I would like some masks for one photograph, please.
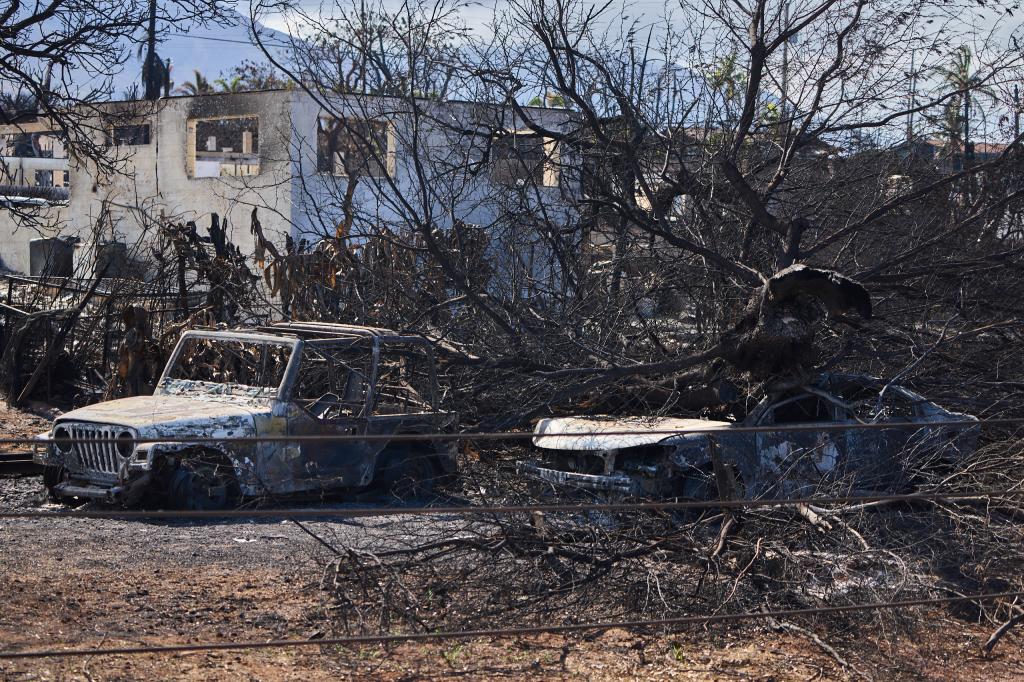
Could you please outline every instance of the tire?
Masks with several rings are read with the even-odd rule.
[[[432,455],[425,452],[405,450],[396,450],[387,454],[379,471],[380,481],[390,495],[402,501],[420,499],[429,496],[433,491],[438,478],[438,472]]]
[[[46,488],[49,499],[54,502],[58,502],[62,499],[56,492],[55,488],[62,480],[64,476],[64,467],[60,466],[46,465],[43,470],[43,483]]]
[[[167,491],[169,505],[176,509],[203,511],[211,511],[231,509],[236,506],[240,497],[240,489],[232,466],[223,458],[203,458],[189,459],[181,462],[170,478]]]
[[[717,479],[713,466],[710,462],[699,466],[691,467],[687,473],[680,476],[677,487],[677,498],[682,501],[703,502],[714,502],[720,499]],[[680,520],[698,518],[719,508],[713,506],[678,509],[674,512],[674,516]],[[732,470],[733,478],[736,488],[737,497],[744,498],[745,486],[738,470],[734,465],[725,465]]]
[[[79,506],[86,501],[62,496],[56,491],[56,486],[65,480],[67,476],[67,471],[63,466],[57,465],[45,465],[43,472],[43,482],[46,489],[47,498],[50,502],[62,504],[70,506]]]
[[[697,467],[691,467],[687,473],[681,476],[677,488],[677,496],[689,500],[707,502],[720,500],[717,478],[712,463],[707,463]],[[745,485],[737,466],[727,464],[726,468],[731,470],[736,496],[742,499],[745,491]]]

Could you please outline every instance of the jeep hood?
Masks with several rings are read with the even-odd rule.
[[[132,397],[104,402],[67,412],[57,419],[57,423],[73,421],[127,426],[136,429],[140,436],[155,435],[170,435],[185,436],[214,429],[218,431],[240,431],[236,435],[253,428],[253,417],[259,414],[269,414],[271,408],[256,403],[211,401],[178,396],[156,395]]]
[[[536,427],[533,442],[536,447],[557,450],[586,451],[613,450],[674,441],[691,430],[726,429],[732,426],[731,422],[665,417],[565,417],[540,420]]]

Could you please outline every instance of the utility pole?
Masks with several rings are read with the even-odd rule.
[[[969,139],[970,135],[970,98],[971,94],[969,84],[964,93],[964,107],[963,144],[963,168],[966,169],[970,161],[973,160],[973,151],[971,151],[971,144]]]
[[[1013,90],[1013,125],[1014,135],[1013,140],[1015,141],[1020,137],[1021,131],[1020,125],[1021,113],[1021,103],[1019,89],[1019,85],[1015,84]],[[1011,225],[1009,229],[1009,234],[1019,239],[1022,235],[1022,211],[1018,209],[1012,212]]]
[[[1020,136],[1020,131],[1021,103],[1019,95],[1019,86],[1015,84],[1014,87],[1014,140]]]
[[[786,137],[785,132],[789,128],[786,124],[789,82],[789,38],[783,42],[782,49],[782,73],[780,116],[779,123],[780,137],[783,141]],[[782,32],[788,31],[789,26],[789,3],[787,0],[784,6],[783,21]]]
[[[907,140],[907,145],[908,155],[912,150],[914,134],[913,124],[914,114],[913,110],[916,104],[916,79],[915,54],[916,50],[911,49],[910,72],[909,103],[908,111],[907,132],[906,130]]]
[[[782,42],[782,104],[779,108],[779,130],[781,130],[782,121],[785,121],[785,104],[790,98],[790,40],[787,39]],[[790,26],[790,3],[786,2],[782,12],[782,32],[787,31]]]
[[[154,101],[159,99],[164,81],[160,76],[160,64],[156,55],[156,19],[157,5],[156,0],[149,0],[149,22],[147,34],[147,52],[143,68],[143,81],[146,100]]]

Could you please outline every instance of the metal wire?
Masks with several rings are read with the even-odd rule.
[[[160,519],[297,518],[361,518],[395,516],[498,515],[539,512],[558,513],[608,512],[619,511],[661,511],[685,509],[724,508],[732,509],[780,507],[798,505],[838,505],[882,502],[923,501],[986,500],[1015,496],[1024,496],[1024,488],[1007,490],[935,493],[910,493],[906,494],[739,500],[691,500],[658,502],[506,505],[476,505],[421,507],[367,507],[324,509],[262,509],[208,510],[94,510],[61,512],[57,511],[0,511],[0,519]]]
[[[114,647],[90,649],[19,651],[0,652],[0,660],[109,655],[131,655],[316,646],[338,646],[378,643],[394,643],[486,637],[513,637],[539,634],[564,633],[617,628],[627,629],[771,619],[862,611],[871,611],[1023,597],[1024,591],[1016,591],[949,597],[929,598],[781,610],[676,617],[657,619],[610,622],[593,622],[573,624],[400,634],[359,635],[307,640],[236,641],[133,647]]]
[[[532,431],[377,434],[333,434],[218,437],[160,436],[153,437],[80,439],[76,438],[63,438],[45,441],[34,438],[0,438],[0,445],[39,445],[50,442],[69,444],[80,442],[99,444],[185,443],[190,444],[283,442],[290,443],[315,442],[393,442],[435,440],[439,441],[480,440],[509,440],[541,438],[600,436],[675,435],[700,434],[707,435],[749,433],[800,432],[894,429],[919,429],[939,427],[957,427],[961,428],[1010,426],[1024,424],[1024,418],[1002,418],[985,420],[968,420],[884,422],[819,423],[746,426],[738,425],[639,430],[599,431],[582,432],[574,431],[537,433]]]
[[[573,505],[481,506],[401,507],[299,510],[282,509],[202,511],[176,510],[127,511],[119,510],[60,512],[0,512],[0,519],[35,518],[189,519],[226,518],[292,518],[369,517],[407,515],[451,515],[528,513],[534,511],[575,513],[595,511],[648,511],[707,508],[760,508],[800,504],[824,505],[895,501],[939,501],[961,499],[979,499],[1024,494],[1024,491],[1010,489],[997,491],[855,496],[821,498],[811,497],[779,499],[577,504]],[[410,434],[323,434],[300,436],[206,437],[165,437],[122,439],[87,439],[65,438],[48,441],[63,444],[86,443],[171,443],[194,444],[215,443],[401,441],[446,440],[500,440],[563,436],[584,437],[590,435],[613,436],[705,434],[778,432],[783,431],[823,431],[939,427],[969,427],[1024,424],[1024,417],[985,420],[959,420],[920,422],[793,424],[766,426],[742,426],[585,432],[561,432],[537,434],[531,431]],[[0,439],[0,444],[30,443],[38,446],[42,442],[34,439]]]

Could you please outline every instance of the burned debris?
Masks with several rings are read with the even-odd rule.
[[[838,615],[831,606],[883,605],[918,595],[995,593],[1001,600],[970,617],[1017,623],[1008,595],[1021,587],[1022,439],[990,418],[1020,418],[1024,199],[1020,130],[978,114],[978,97],[1019,113],[1007,90],[1024,68],[1017,46],[942,53],[953,42],[942,2],[824,5],[679,3],[669,31],[652,30],[641,50],[634,30],[607,32],[610,9],[569,0],[513,3],[478,41],[455,23],[462,7],[439,4],[403,4],[402,14],[362,9],[290,43],[295,88],[103,104],[80,133],[40,113],[24,132],[5,126],[3,209],[46,238],[30,276],[3,274],[0,381],[11,403],[62,402],[65,408],[36,452],[47,493],[60,503],[218,510],[383,490],[386,521],[316,540],[335,627],[349,633],[429,634],[449,629],[684,617],[749,612],[788,632],[803,632],[839,658],[814,632],[836,623],[856,641],[857,625],[903,634],[904,615]],[[418,509],[392,503],[426,497],[438,481],[454,508]],[[1004,140],[983,149],[977,130]],[[814,608],[798,626],[781,619]]]
[[[174,297],[138,281],[97,278],[83,281],[64,277],[35,278],[3,273],[0,278],[7,286],[0,308],[0,344],[3,348],[3,363],[0,368],[6,398],[9,404],[23,404],[31,398],[53,402],[85,404],[120,394],[134,395],[151,389],[163,360],[168,336],[177,333],[182,325],[173,304]]]
[[[716,467],[729,467],[734,491],[747,498],[800,497],[824,487],[849,493],[896,492],[913,488],[914,478],[930,468],[955,468],[974,452],[979,434],[973,416],[947,411],[908,389],[878,379],[856,375],[824,374],[808,384],[768,393],[740,422],[666,418],[567,417],[543,419],[537,424],[533,441],[542,460],[519,462],[519,471],[533,479],[574,489],[645,497],[717,499]],[[892,428],[870,429],[859,426],[893,424]],[[736,427],[758,427],[764,430],[739,432]]]
[[[739,372],[749,372],[758,378],[805,372],[813,368],[815,360],[814,326],[820,319],[847,320],[846,314],[854,314],[864,321],[871,320],[872,310],[870,294],[862,284],[837,272],[796,264],[783,269],[770,278],[752,298],[738,323],[724,337],[726,349],[724,356]]]

